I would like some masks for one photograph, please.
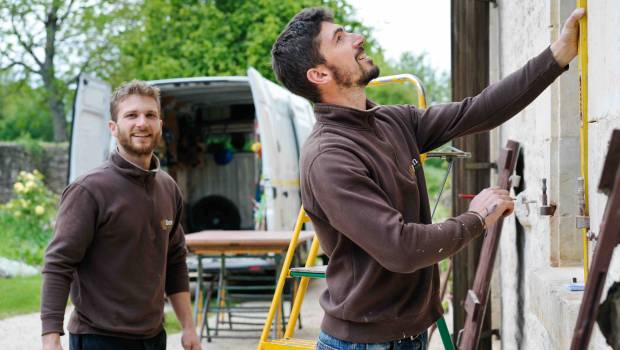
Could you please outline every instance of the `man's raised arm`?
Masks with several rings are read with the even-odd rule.
[[[586,12],[582,9],[576,9],[566,21],[560,37],[540,54],[530,60],[521,68],[506,77],[484,89],[481,93],[473,97],[469,97],[459,102],[449,103],[433,106],[423,111],[412,106],[411,112],[413,127],[416,134],[416,139],[421,153],[430,151],[444,144],[454,138],[478,132],[489,130],[500,125],[521,111],[537,97],[562,73],[567,69],[567,64],[577,55],[578,29],[578,21]]]

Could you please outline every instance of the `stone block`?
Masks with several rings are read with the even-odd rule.
[[[12,196],[12,188],[20,171],[32,171],[36,169],[40,171],[45,177],[45,182],[54,193],[61,193],[66,185],[67,178],[68,156],[68,146],[66,143],[62,144],[43,144],[43,151],[41,155],[33,155],[26,147],[21,144],[9,142],[0,142],[0,204],[8,201]]]

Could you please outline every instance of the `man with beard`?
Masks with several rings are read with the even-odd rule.
[[[77,179],[65,189],[60,202],[54,236],[46,251],[43,272],[41,311],[43,349],[61,349],[60,335],[64,334],[63,321],[68,293],[75,307],[68,324],[70,349],[166,349],[166,335],[163,328],[164,316],[164,300],[167,295],[183,328],[182,343],[184,349],[200,350],[200,344],[194,327],[191,313],[184,233],[180,223],[183,200],[180,191],[170,176],[160,170],[159,161],[152,152],[160,139],[162,131],[159,90],[141,81],[132,81],[121,86],[113,94],[110,105],[111,117],[109,128],[118,145],[117,149],[104,164]]]
[[[494,128],[519,112],[532,101],[565,70],[577,52],[578,20],[584,13],[583,9],[576,10],[567,21],[558,40],[522,68],[475,96],[456,103],[441,104],[422,110],[410,105],[379,106],[367,99],[364,90],[367,84],[379,75],[379,69],[364,52],[364,38],[334,23],[331,15],[326,9],[312,8],[298,13],[279,36],[272,48],[273,68],[278,80],[291,91],[314,102],[316,123],[302,150],[300,166],[302,201],[325,251],[330,258],[327,268],[327,289],[319,300],[325,312],[317,345],[317,349],[339,349],[366,348],[371,345],[373,349],[425,349],[427,341],[426,329],[443,314],[439,296],[439,277],[438,262],[453,255],[500,218],[513,212],[513,204],[507,191],[496,188],[485,189],[473,199],[468,212],[438,224],[432,224],[428,197],[420,155],[448,142],[453,138]]]

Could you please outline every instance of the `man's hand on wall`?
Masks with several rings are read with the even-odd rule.
[[[514,209],[514,202],[507,191],[498,187],[491,187],[485,189],[473,198],[470,204],[469,210],[479,213],[483,219],[484,218],[486,227],[489,227],[497,221],[500,217],[510,215]]]
[[[579,21],[585,14],[585,9],[581,8],[578,8],[573,11],[564,24],[559,38],[551,44],[550,48],[556,61],[561,67],[565,67],[577,55],[577,51],[579,36]]]

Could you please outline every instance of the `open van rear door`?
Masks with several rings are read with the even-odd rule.
[[[109,156],[110,142],[110,133],[107,125],[110,118],[109,107],[111,88],[106,82],[85,74],[81,74],[78,79],[76,95],[74,102],[69,155],[69,184],[79,176],[100,165]]]
[[[298,151],[299,153],[303,144],[312,131],[315,121],[315,117],[313,108],[310,103],[306,99],[290,93],[290,106],[293,117],[293,124],[298,144]]]
[[[262,149],[262,161],[263,185],[265,190],[267,226],[268,230],[291,230],[294,226],[301,203],[299,173],[299,156],[301,147],[312,129],[314,122],[314,115],[312,107],[308,101],[287,91],[287,90],[264,78],[254,68],[248,68],[248,76],[256,111]]]

